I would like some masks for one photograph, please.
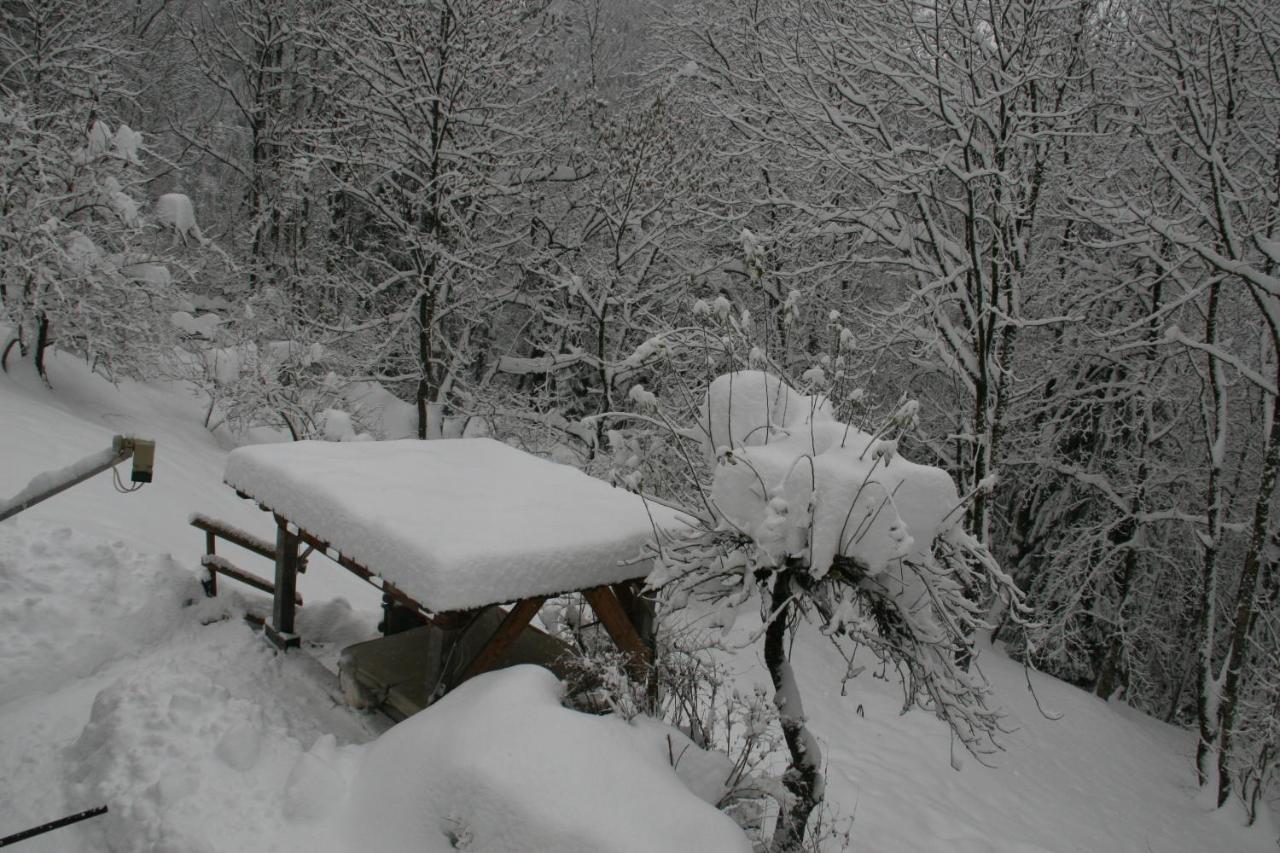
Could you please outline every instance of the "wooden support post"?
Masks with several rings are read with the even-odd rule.
[[[206,567],[206,576],[202,581],[205,593],[207,597],[213,597],[217,595],[217,573],[211,569]],[[211,531],[206,531],[205,535],[206,545],[206,556],[216,556],[216,537]]]
[[[518,601],[507,614],[485,646],[470,663],[458,680],[459,684],[493,667],[503,656],[546,601],[546,597],[536,597]]]
[[[641,640],[649,650],[651,655],[656,652],[656,618],[654,602],[652,598],[644,594],[642,581],[631,580],[612,585],[613,590],[623,610],[634,627]]]
[[[299,549],[299,536],[289,531],[287,520],[276,514],[277,529],[275,583],[271,624],[266,627],[267,638],[281,650],[300,645],[300,639],[294,632],[295,603]]]
[[[584,596],[620,651],[629,656],[631,660],[631,676],[640,684],[648,683],[654,655],[642,640],[613,591],[607,585],[582,591]]]

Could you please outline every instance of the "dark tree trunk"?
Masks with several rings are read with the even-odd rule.
[[[792,570],[783,570],[776,576],[770,603],[773,618],[766,628],[764,643],[764,660],[774,686],[782,730],[789,754],[789,765],[783,779],[784,786],[793,796],[792,802],[780,811],[772,842],[772,852],[781,853],[800,850],[809,818],[822,799],[823,784],[815,742],[805,726],[803,707],[799,707],[799,696],[786,654],[786,639],[787,625],[795,605],[787,602]]]
[[[50,321],[47,314],[41,311],[38,321],[34,355],[34,364],[38,374],[45,384],[49,384],[46,370],[45,357],[46,352],[51,344],[50,331]]]

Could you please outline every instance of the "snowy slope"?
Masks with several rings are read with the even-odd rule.
[[[202,600],[194,573],[203,537],[185,524],[191,511],[204,511],[266,537],[271,521],[220,483],[226,449],[200,427],[201,405],[172,388],[103,384],[75,361],[55,359],[50,393],[23,370],[0,378],[0,497],[15,494],[34,475],[103,448],[114,432],[137,432],[159,440],[155,483],[133,495],[117,495],[104,475],[0,525],[0,835],[108,801],[110,815],[23,844],[21,851],[158,850],[342,850],[342,832],[380,817],[348,792],[365,765],[377,770],[380,725],[338,708],[305,656],[275,656],[236,618],[214,621],[235,610],[234,600]],[[839,694],[843,661],[816,638],[804,637],[795,649],[796,668],[814,730],[827,755],[828,798],[852,824],[850,849],[862,851],[989,851],[1003,853],[1274,851],[1268,828],[1242,829],[1234,812],[1208,813],[1196,804],[1189,735],[1045,677],[1031,675],[1040,703],[1057,721],[1040,715],[1020,668],[992,649],[979,660],[1016,727],[992,770],[965,756],[961,772],[950,769],[948,732],[924,712],[900,714],[897,687],[866,672]],[[301,633],[332,648],[367,636],[375,619],[376,596],[335,568],[316,561],[302,581]],[[702,849],[693,832],[720,832],[695,801],[685,801],[691,828],[674,837],[667,807],[629,829],[627,849]],[[544,710],[553,731],[564,724],[545,696],[545,681],[527,679],[477,687]],[[420,819],[423,850],[449,849],[449,838],[502,838],[500,827],[487,835],[439,820]],[[551,846],[588,848],[586,827],[543,804]],[[427,716],[398,743],[446,746]],[[647,765],[644,802],[658,803],[676,789],[651,777],[662,767]],[[596,735],[624,750],[647,750],[636,733],[616,737],[600,730]],[[738,657],[744,682],[767,680],[749,651]],[[507,762],[522,753],[519,739],[492,741]],[[268,566],[245,557],[243,566],[266,573]]]
[[[981,655],[978,665],[992,682],[1012,733],[1001,739],[1006,751],[991,757],[987,768],[955,745],[962,770],[949,767],[952,744],[947,729],[919,709],[901,716],[901,695],[895,686],[874,679],[870,670],[848,684],[848,696],[840,697],[839,674],[845,661],[819,641],[797,646],[796,666],[812,728],[823,743],[828,761],[828,798],[854,817],[854,849],[872,851],[983,853],[1198,853],[1275,850],[1274,834],[1261,825],[1247,830],[1234,808],[1216,814],[1196,804],[1192,734],[1038,673],[1031,673],[1032,696],[1023,667],[992,648]]]
[[[110,446],[114,433],[158,438],[154,482],[134,494],[117,495],[110,474],[101,475],[20,514],[20,519],[65,525],[150,552],[169,553],[186,565],[198,565],[205,535],[187,524],[189,515],[198,510],[273,541],[275,528],[271,518],[221,484],[227,449],[203,427],[203,402],[176,385],[149,386],[127,381],[115,386],[90,373],[83,362],[54,352],[49,368],[51,391],[42,385],[26,361],[11,365],[11,374],[0,376],[4,405],[0,407],[0,434],[6,441],[0,456],[0,495],[14,496],[38,473],[64,466]],[[304,578],[303,593],[323,598],[342,596],[373,602],[364,585],[336,567],[317,561],[318,570]],[[256,562],[241,561],[242,568],[264,574],[270,570],[258,557]],[[128,464],[120,468],[127,480]]]

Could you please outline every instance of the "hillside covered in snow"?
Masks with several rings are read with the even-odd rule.
[[[436,850],[749,851],[747,836],[703,798],[722,766],[655,721],[588,716],[560,706],[558,682],[545,670],[519,668],[481,677],[399,726],[337,702],[333,668],[338,648],[376,634],[377,595],[336,566],[318,559],[303,581],[302,652],[276,653],[240,616],[257,605],[250,590],[204,599],[196,574],[203,536],[185,523],[190,512],[207,512],[265,536],[271,521],[220,482],[227,450],[203,427],[201,406],[179,386],[107,384],[75,359],[59,356],[50,364],[51,391],[24,365],[0,378],[0,494],[15,494],[34,475],[100,449],[115,432],[136,432],[158,440],[155,482],[134,494],[116,494],[106,474],[0,526],[0,835],[105,803],[108,814],[24,843],[32,851]],[[825,755],[827,850],[1050,852],[1155,850],[1165,853],[1273,850],[1273,832],[1264,821],[1248,829],[1234,810],[1212,811],[1196,798],[1191,734],[1022,667],[990,647],[977,660],[1007,714],[999,752],[984,765],[968,757],[951,766],[955,748],[947,727],[922,710],[903,712],[894,673],[870,670],[841,685],[845,663],[814,631],[799,633],[794,657],[811,725]],[[744,691],[767,679],[750,649],[726,661]]]

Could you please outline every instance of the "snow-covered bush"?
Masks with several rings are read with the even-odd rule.
[[[208,321],[215,314],[170,318],[189,333],[177,351],[177,374],[193,383],[208,399],[206,426],[212,430],[224,425],[239,437],[256,427],[283,428],[293,439],[318,438],[353,440],[365,433],[364,422],[345,399],[344,390],[352,364],[350,356],[341,347],[330,347],[316,339],[316,331],[297,318],[286,295],[274,288],[264,288],[245,301],[237,316]]]
[[[822,752],[806,725],[801,695],[786,652],[786,635],[812,622],[845,653],[854,676],[856,649],[865,648],[901,673],[907,709],[915,704],[936,713],[975,756],[990,750],[1000,730],[1000,713],[988,705],[989,685],[971,665],[974,639],[994,604],[1021,618],[1021,594],[980,542],[963,530],[964,502],[946,471],[910,462],[899,453],[899,443],[915,424],[917,405],[905,400],[877,430],[869,432],[836,420],[834,407],[821,395],[801,393],[772,373],[745,369],[717,377],[693,412],[694,427],[676,427],[682,416],[658,411],[659,401],[644,397],[645,418],[702,447],[715,466],[698,498],[685,506],[700,522],[685,535],[665,540],[648,583],[661,590],[666,613],[710,605],[703,622],[727,635],[743,607],[758,608],[763,625],[755,634],[775,688],[774,702],[791,762],[781,782],[787,793],[773,835],[774,850],[798,849],[813,809],[823,800]]]

